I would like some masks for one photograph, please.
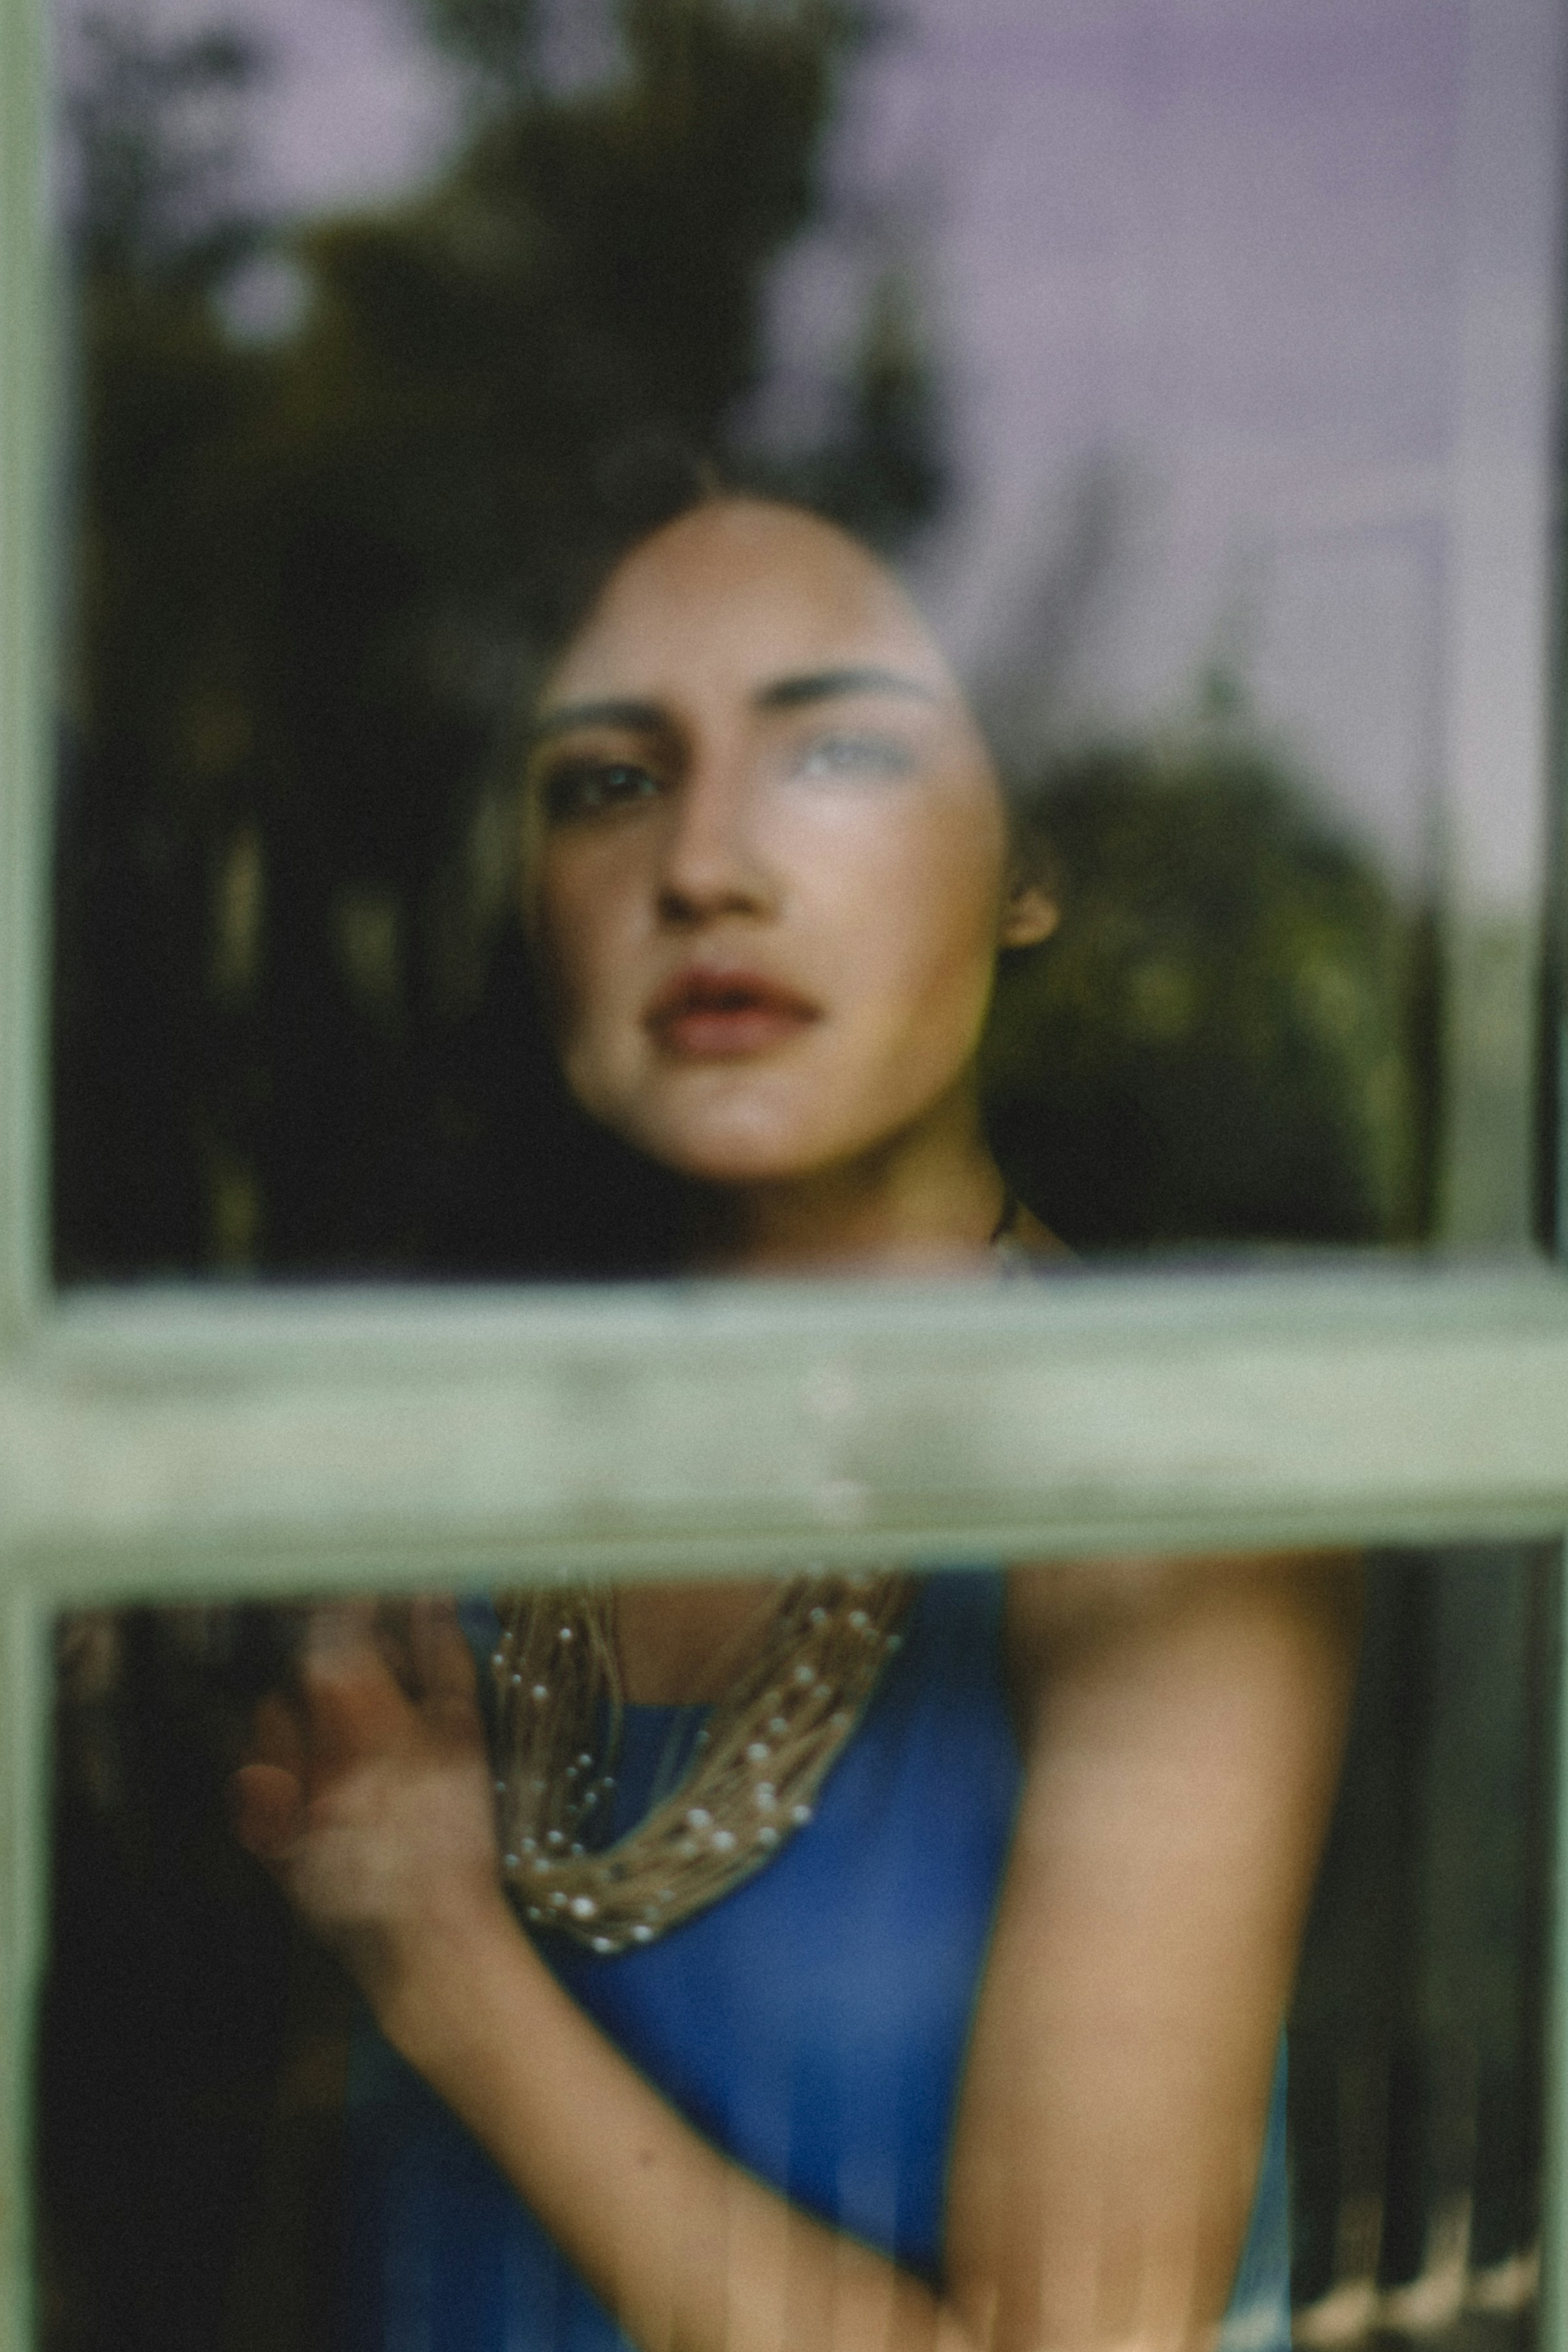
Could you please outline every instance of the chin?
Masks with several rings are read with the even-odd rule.
[[[769,1115],[753,1106],[733,1106],[721,1114],[697,1120],[658,1121],[626,1138],[656,1160],[695,1182],[721,1186],[759,1186],[805,1180],[855,1153],[859,1139],[824,1135],[816,1126],[805,1132],[798,1122]]]
[[[837,1155],[820,1155],[808,1151],[791,1151],[755,1139],[709,1139],[677,1141],[664,1139],[636,1139],[642,1150],[675,1172],[697,1183],[722,1187],[745,1187],[788,1183],[806,1179],[832,1161]]]

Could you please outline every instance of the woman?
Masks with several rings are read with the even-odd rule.
[[[705,2352],[1200,2344],[1228,2308],[1234,2343],[1284,2347],[1282,2196],[1276,2047],[1345,1715],[1353,1606],[1342,1564],[1310,1558],[1146,1562],[765,1589],[751,1582],[627,1587],[610,1600],[520,1603],[492,1634],[496,1757],[489,1752],[469,1650],[450,1611],[421,1604],[398,1630],[352,1609],[316,1620],[294,1700],[268,1703],[237,1791],[240,1832],[354,1974],[376,2024],[359,2062],[359,2160],[367,2189],[353,2321],[365,2343]],[[688,1186],[690,1265],[719,1272],[996,1272],[1053,1243],[1009,1194],[984,1139],[974,1064],[999,951],[1046,938],[1056,909],[1015,852],[996,774],[942,650],[887,570],[831,524],[765,499],[710,497],[648,532],[616,561],[548,677],[534,713],[524,811],[525,906],[567,1084],[588,1114]]]

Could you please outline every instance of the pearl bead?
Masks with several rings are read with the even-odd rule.
[[[645,1922],[634,1923],[630,1932],[632,1940],[640,1944],[645,1944],[654,1939],[655,1931],[653,1927]]]
[[[539,1683],[532,1686],[531,1696],[535,1701],[542,1703],[550,1697],[549,1687],[546,1684]]]
[[[802,1803],[797,1803],[791,1808],[790,1819],[797,1826],[803,1826],[809,1822],[813,1817],[811,1806]]]
[[[591,1948],[596,1954],[609,1954],[615,1951],[617,1948],[614,1940],[606,1936],[598,1936],[592,1938]]]
[[[686,1811],[685,1819],[688,1826],[696,1831],[704,1831],[711,1826],[712,1816],[705,1808],[694,1807]]]
[[[712,1833],[711,1844],[714,1852],[726,1853],[732,1851],[736,1843],[733,1833],[727,1829],[719,1829]]]
[[[766,1761],[771,1752],[765,1742],[754,1741],[748,1745],[744,1752],[746,1760],[754,1764],[759,1764]]]
[[[596,1916],[598,1906],[593,1898],[585,1895],[580,1895],[572,1898],[569,1906],[572,1915],[577,1918],[585,1920]]]

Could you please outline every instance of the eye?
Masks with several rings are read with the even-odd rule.
[[[895,736],[871,732],[842,730],[815,738],[805,746],[796,761],[795,773],[810,778],[869,778],[900,776],[911,772],[917,763],[911,745]]]
[[[547,819],[553,824],[584,821],[655,799],[662,788],[658,778],[650,769],[636,761],[578,755],[560,761],[546,770],[542,783],[542,800]]]

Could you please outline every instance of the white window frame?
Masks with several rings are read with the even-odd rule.
[[[1322,1541],[1440,1542],[1560,1535],[1568,1525],[1568,1279],[1547,1265],[1417,1266],[1371,1258],[1311,1270],[1099,1276],[988,1290],[805,1285],[508,1293],[134,1294],[54,1299],[47,1286],[44,1162],[47,802],[51,621],[47,535],[54,328],[43,152],[44,44],[35,0],[0,0],[0,2352],[32,2346],[27,2208],[30,2042],[44,1915],[49,1620],[66,1603],[477,1582],[531,1575],[802,1566],[818,1556],[925,1562]],[[1564,2345],[1562,2059],[1553,2056],[1544,2343]],[[1559,2018],[1566,1943],[1555,1937]]]

